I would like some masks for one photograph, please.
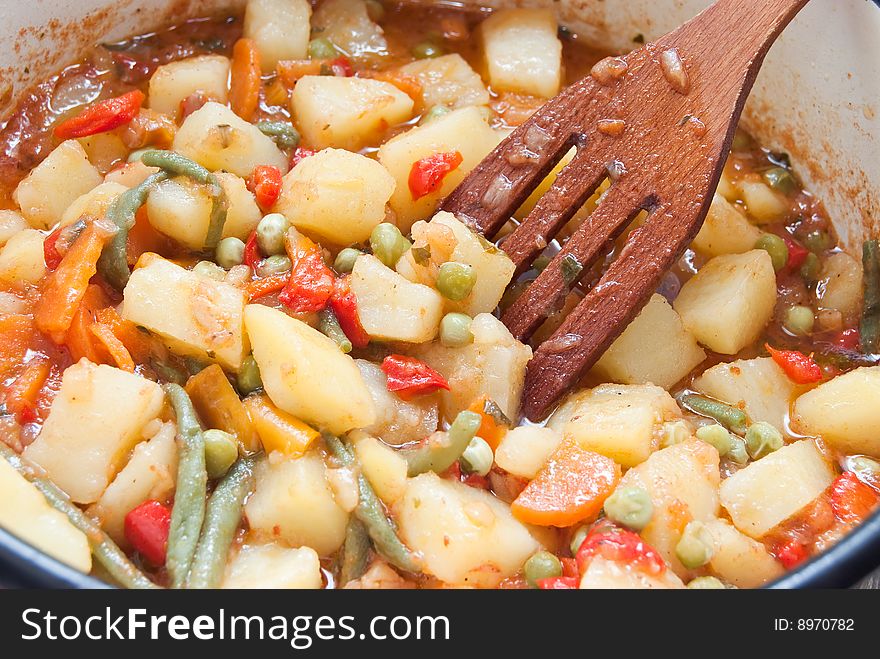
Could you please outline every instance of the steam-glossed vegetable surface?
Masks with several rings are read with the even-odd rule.
[[[497,318],[549,262],[555,243],[521,276],[499,244],[491,244],[437,205],[483,157],[548,98],[603,59],[541,9],[471,13],[448,7],[406,7],[370,0],[250,0],[243,16],[211,17],[91,50],[90,56],[37,87],[0,129],[0,491],[20,504],[0,507],[0,525],[68,564],[130,588],[608,588],[759,587],[818,554],[873,512],[880,492],[880,248],[870,240],[859,255],[841,250],[821,203],[804,190],[786,155],[766,150],[739,131],[704,227],[644,309],[549,419],[521,419],[520,394],[532,348],[516,340]],[[576,286],[535,336],[537,343],[549,337],[582,294]],[[601,202],[602,187],[565,230],[570,235]],[[609,59],[594,71],[624,76]],[[569,154],[539,189],[544,191],[574,154]],[[516,215],[521,219],[536,204],[535,194]]]

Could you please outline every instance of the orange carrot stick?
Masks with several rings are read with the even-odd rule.
[[[135,364],[130,354],[124,345],[115,335],[110,327],[101,323],[96,323],[91,324],[90,331],[106,349],[116,366],[122,370],[129,372],[134,372]]]
[[[109,305],[111,301],[102,288],[94,284],[89,284],[86,289],[84,296],[74,316],[65,338],[65,343],[74,361],[78,361],[83,358],[98,364],[107,362],[108,356],[102,346],[96,340],[90,329],[95,320],[98,310]]]
[[[247,121],[252,119],[258,107],[261,84],[261,67],[259,53],[253,40],[242,38],[237,41],[234,47],[231,70],[230,101],[231,108],[238,116]]]
[[[257,299],[281,290],[285,287],[290,279],[290,272],[286,272],[253,281],[247,284],[246,291],[250,300]]]

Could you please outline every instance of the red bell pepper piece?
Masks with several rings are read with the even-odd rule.
[[[592,559],[597,556],[628,565],[650,575],[661,575],[667,570],[666,565],[662,557],[637,534],[620,528],[609,522],[598,522],[591,530],[578,550],[576,558],[579,570],[583,574]]]
[[[387,389],[398,394],[402,399],[406,400],[414,396],[434,393],[440,389],[449,390],[450,386],[444,377],[424,363],[414,358],[401,355],[389,355],[382,363],[381,368],[387,377]]]
[[[576,558],[562,557],[560,559],[563,569],[562,576],[565,577],[575,578],[579,577],[579,573]]]
[[[408,179],[410,191],[415,201],[440,189],[444,179],[449,173],[459,167],[463,160],[461,153],[457,152],[437,153],[422,159],[413,164]]]
[[[303,148],[297,147],[291,155],[290,160],[290,168],[293,168],[306,158],[315,155],[317,151],[310,149]]]
[[[855,350],[859,349],[861,342],[860,332],[858,328],[850,328],[840,332],[835,336],[834,341],[835,344],[840,347],[849,350]]]
[[[58,267],[63,257],[57,248],[57,244],[61,234],[63,227],[59,226],[46,237],[43,247],[44,255],[44,260],[48,270],[53,271]]]
[[[370,343],[370,338],[361,324],[358,312],[356,295],[351,291],[349,277],[337,278],[335,289],[330,301],[331,307],[342,329],[354,347],[361,348],[365,347]]]
[[[847,472],[838,477],[830,487],[830,503],[836,518],[845,523],[858,523],[868,516],[878,504],[878,496],[874,489],[864,483],[853,472]]]
[[[288,244],[288,254],[292,263],[292,268],[289,281],[279,296],[279,301],[296,313],[318,312],[326,308],[335,289],[335,276],[325,263],[320,247],[304,236],[299,236],[294,244]]]
[[[791,272],[798,269],[802,266],[810,252],[804,247],[793,239],[789,237],[785,236],[783,240],[788,248],[788,252],[789,256],[787,266]]]
[[[247,181],[247,187],[253,193],[260,208],[266,213],[274,206],[281,194],[283,181],[281,172],[277,167],[261,165],[256,167]]]
[[[244,263],[249,266],[254,271],[262,260],[262,258],[257,241],[256,229],[250,235],[246,242],[244,256]]]
[[[128,513],[124,520],[124,529],[125,537],[132,546],[153,565],[158,566],[164,565],[166,558],[166,552],[171,520],[171,512],[168,507],[157,501],[151,500],[143,503]]]
[[[769,344],[764,344],[774,361],[778,364],[790,379],[797,384],[811,384],[823,380],[822,370],[812,357],[796,351],[775,350]]]
[[[354,70],[349,59],[343,56],[337,58],[330,61],[328,65],[334,76],[341,77],[350,77],[354,75]]]
[[[538,588],[544,590],[569,589],[578,589],[579,585],[579,581],[577,577],[561,576],[557,577],[550,577],[537,580]]]
[[[85,137],[110,131],[129,123],[137,116],[145,99],[145,95],[138,89],[115,98],[102,101],[86,109],[77,116],[67,120],[56,126],[54,133],[56,137],[62,140]]]
[[[783,565],[787,569],[792,569],[804,561],[808,556],[806,548],[802,543],[795,539],[793,539],[777,548],[774,553],[776,557]]]

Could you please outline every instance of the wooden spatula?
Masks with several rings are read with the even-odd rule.
[[[632,232],[620,254],[550,339],[538,346],[528,367],[523,394],[523,413],[534,421],[545,416],[564,393],[579,380],[640,311],[667,270],[677,261],[698,231],[708,211],[745,101],[770,45],[808,0],[721,0],[673,32],[621,58],[610,58],[596,65],[590,75],[561,92],[521,125],[468,175],[442,206],[491,240],[572,146],[578,151],[521,225],[500,244],[523,273],[607,177],[612,184],[594,212],[587,218],[538,277],[501,318],[516,338],[526,342],[585,272],[608,253],[612,243],[642,210],[649,212],[646,223]]]

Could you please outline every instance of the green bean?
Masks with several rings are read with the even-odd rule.
[[[224,191],[215,175],[205,168],[187,157],[172,151],[152,150],[143,154],[141,161],[148,166],[158,167],[168,174],[188,177],[196,182],[209,186],[213,202],[209,225],[204,245],[205,251],[213,251],[221,240],[224,226],[226,222],[228,202]]]
[[[331,310],[327,309],[319,312],[319,327],[320,331],[335,342],[344,353],[350,353],[353,347],[351,342],[341,327],[337,318]]]
[[[351,581],[359,578],[366,572],[371,546],[370,538],[362,522],[355,517],[350,520],[346,530],[346,534],[343,547],[339,581],[339,585],[344,586]]]
[[[104,248],[97,264],[98,271],[111,286],[118,290],[122,290],[127,283],[130,276],[127,254],[127,242],[129,233],[135,223],[136,213],[145,202],[150,192],[160,183],[169,177],[164,171],[152,175],[139,185],[121,194],[111,205],[107,211],[106,217],[118,228],[117,232]]]
[[[437,433],[420,442],[414,446],[399,450],[400,455],[405,458],[408,464],[408,475],[412,477],[428,471],[441,473],[453,465],[461,456],[470,444],[481,424],[482,418],[479,414],[469,411],[462,411],[457,416],[447,433]]]
[[[715,419],[719,423],[733,432],[741,434],[745,433],[748,427],[747,416],[744,411],[726,404],[694,394],[686,394],[680,397],[681,404],[690,411],[698,415]]]
[[[136,567],[95,521],[90,518],[78,507],[71,502],[66,494],[51,481],[42,475],[41,470],[16,453],[0,440],[0,457],[4,458],[14,469],[33,485],[46,499],[51,506],[66,516],[73,526],[84,534],[90,546],[91,552],[99,564],[122,586],[133,589],[150,589],[158,587]]]
[[[420,560],[399,538],[394,526],[387,516],[382,503],[364,475],[359,472],[358,479],[359,502],[353,513],[364,525],[377,551],[393,565],[407,572],[418,572],[421,568]],[[352,449],[335,436],[324,434],[324,440],[331,452],[344,467],[354,467],[358,460]]]
[[[273,139],[278,146],[282,148],[291,149],[297,147],[300,141],[301,137],[298,131],[291,125],[285,122],[275,121],[260,121],[255,125],[263,134]]]
[[[241,522],[244,501],[254,488],[254,457],[239,459],[216,487],[207,504],[203,529],[195,552],[187,585],[194,589],[210,589],[219,587],[223,577],[230,549],[236,532]]]
[[[173,588],[182,588],[186,584],[197,546],[205,515],[205,504],[207,481],[204,435],[194,408],[186,391],[177,384],[169,384],[164,387],[174,409],[177,419],[177,433],[179,453],[175,500],[172,513],[168,542],[166,565]]]
[[[861,345],[863,352],[874,354],[880,351],[880,245],[877,240],[868,240],[863,245],[864,293],[864,304],[860,330],[861,338]]]
[[[491,447],[486,441],[479,437],[474,437],[460,457],[460,465],[464,471],[482,476],[488,475],[494,463],[494,453]]]

